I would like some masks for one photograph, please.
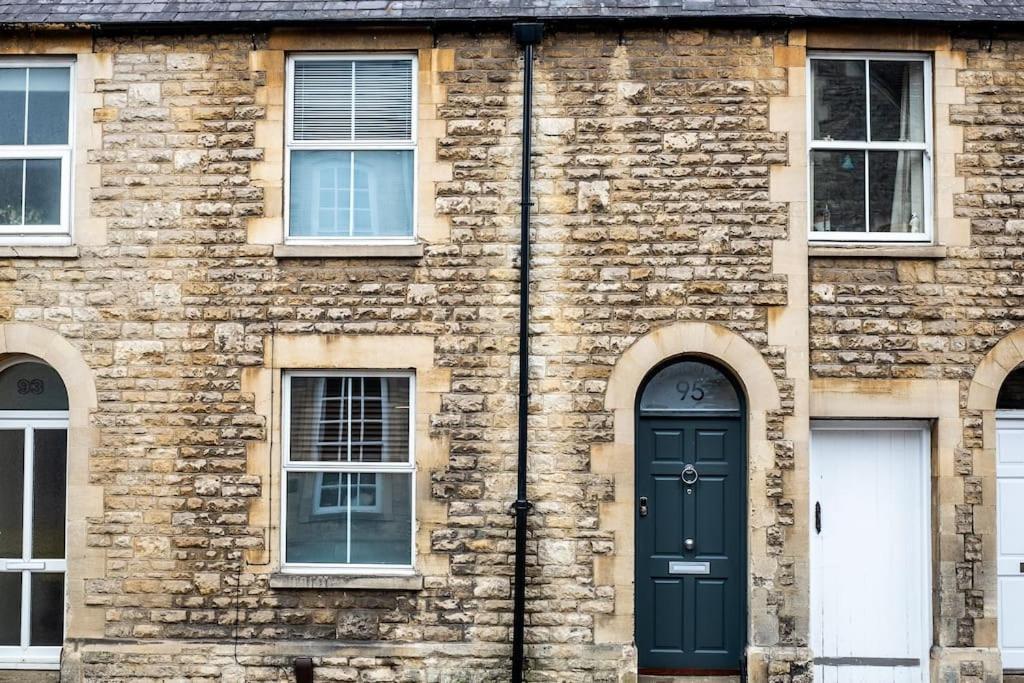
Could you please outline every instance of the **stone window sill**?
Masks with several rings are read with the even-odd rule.
[[[947,247],[928,244],[904,244],[898,245],[886,244],[882,245],[852,244],[837,245],[833,244],[816,244],[812,243],[809,247],[808,254],[812,257],[892,258],[933,259],[947,258]]]
[[[421,242],[411,244],[371,244],[353,245],[333,244],[326,245],[296,244],[274,244],[273,255],[278,258],[390,258],[413,259],[422,258],[425,249]]]
[[[326,589],[416,591],[423,589],[423,579],[422,575],[368,576],[341,575],[273,573],[270,577],[269,583],[271,588],[282,589]]]
[[[79,247],[74,245],[60,246],[0,245],[0,258],[53,258],[74,259],[79,257]]]

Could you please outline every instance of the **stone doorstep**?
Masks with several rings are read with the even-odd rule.
[[[639,675],[636,683],[740,683],[740,676],[659,676]]]
[[[7,670],[0,670],[0,683],[59,683],[60,677],[60,671]]]
[[[1024,672],[1016,671],[1010,672],[1004,672],[1003,683],[1024,683]]]

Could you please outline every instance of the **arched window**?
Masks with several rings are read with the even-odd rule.
[[[997,409],[1004,410],[1024,410],[1024,366],[1020,366],[1013,370],[1006,378],[1000,388],[997,399]]]
[[[6,664],[46,667],[58,665],[63,641],[66,561],[65,546],[67,470],[68,395],[63,381],[53,368],[31,357],[18,357],[0,365],[0,669]]]
[[[740,400],[733,382],[720,370],[711,364],[696,360],[684,360],[664,366],[648,381],[641,396],[640,411],[645,414],[739,413],[741,409]]]

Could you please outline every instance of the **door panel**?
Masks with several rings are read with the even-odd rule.
[[[636,479],[636,497],[648,497],[648,516],[636,515],[636,635],[641,671],[716,670],[739,670],[746,638],[746,460],[742,420],[738,417],[701,417],[642,417],[638,420]],[[687,486],[680,475],[687,464],[697,469],[698,482]],[[694,570],[695,563],[707,563],[706,573],[682,574],[678,571]],[[685,548],[685,539],[694,539],[693,549]]]
[[[998,560],[997,564],[999,639],[1004,669],[1024,669],[1024,418],[1000,418],[997,422],[997,537]]]
[[[683,638],[684,588],[682,579],[654,579],[654,617],[651,621],[651,625],[658,625],[652,629],[654,647],[661,651],[676,652],[684,650]]]
[[[677,511],[682,508],[682,493],[678,476],[652,476],[653,496],[649,496],[653,528],[652,536],[654,553],[658,556],[676,556],[680,551],[683,535],[683,520]]]
[[[820,532],[812,527],[812,644],[823,680],[850,681],[923,681],[929,638],[927,613],[930,590],[927,580],[930,508],[927,433],[919,427],[876,426],[866,425],[845,427],[819,426],[812,431],[812,518],[820,520]],[[857,666],[857,660],[874,660],[871,666]],[[849,661],[830,665],[841,658]]]
[[[695,627],[695,649],[700,652],[717,653],[725,652],[728,646],[725,615],[729,607],[726,600],[726,581],[721,579],[695,579],[695,612],[697,616]]]
[[[727,552],[726,523],[728,518],[727,505],[727,483],[724,477],[704,477],[699,480],[701,501],[699,505],[694,506],[694,538],[699,538],[701,542],[699,549],[701,556],[713,555],[720,556]]]

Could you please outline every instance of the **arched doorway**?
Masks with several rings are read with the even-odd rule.
[[[55,668],[59,663],[64,634],[65,576],[67,568],[65,544],[66,529],[67,453],[69,411],[68,396],[64,383],[52,367],[31,356],[14,356],[0,363],[0,668]]]
[[[1005,379],[999,390],[996,406],[997,545],[998,635],[1004,670],[1024,670],[1024,367],[1018,366]]]
[[[635,594],[635,636],[641,675],[740,673],[746,641],[747,497],[746,411],[742,389],[725,369],[703,358],[683,357],[657,367],[642,384],[638,397],[636,433]]]

